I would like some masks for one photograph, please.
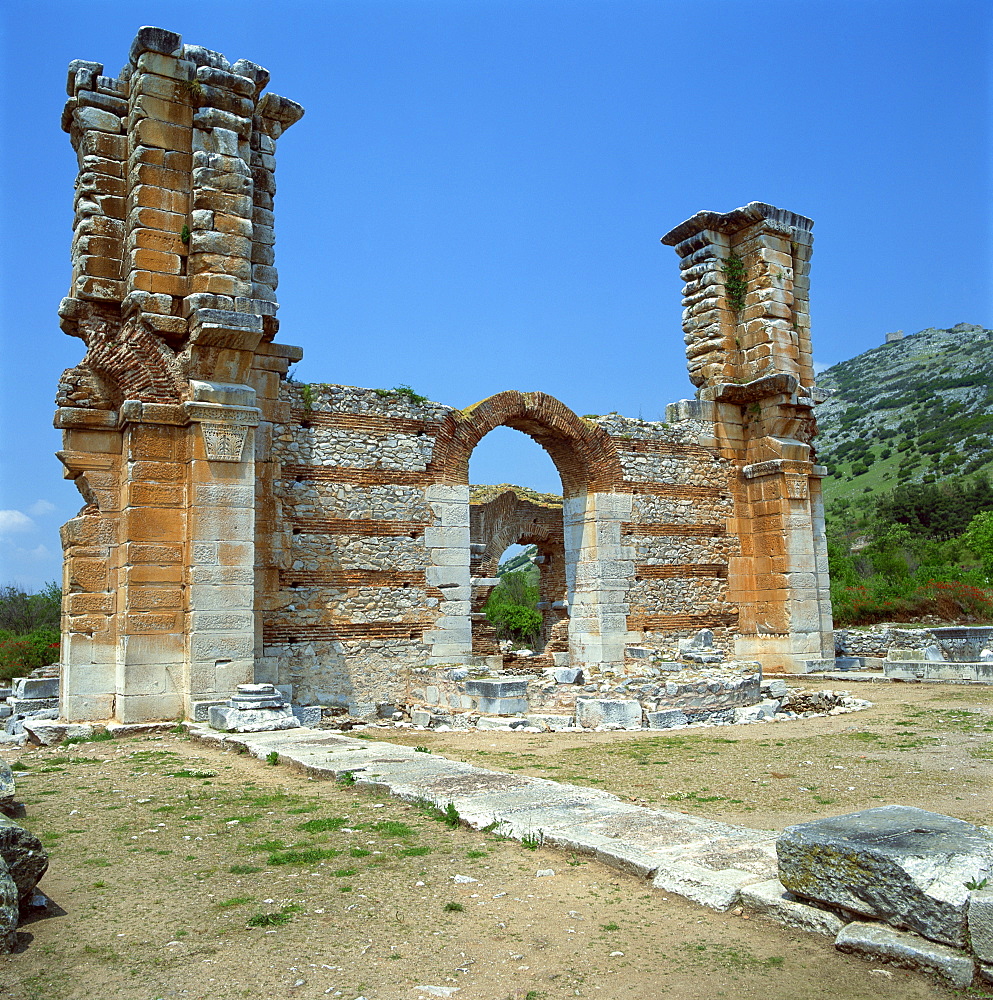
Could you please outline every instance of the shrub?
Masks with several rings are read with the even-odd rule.
[[[60,634],[57,629],[47,628],[38,628],[26,634],[19,635],[7,630],[0,630],[0,678],[5,679],[25,675],[35,668],[57,662],[59,658]]]

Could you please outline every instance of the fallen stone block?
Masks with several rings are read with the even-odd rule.
[[[780,702],[776,700],[766,700],[754,705],[734,708],[734,722],[738,723],[742,722],[755,721],[774,717],[780,706]]]
[[[763,680],[760,684],[760,691],[763,697],[773,699],[777,699],[781,701],[787,695],[787,685],[785,681],[780,679],[772,679],[768,680]]]
[[[740,902],[754,912],[774,918],[784,925],[809,932],[820,933],[835,937],[847,923],[833,913],[800,901],[777,880],[774,879],[743,886],[740,892]]]
[[[492,715],[507,716],[522,714],[528,711],[530,702],[525,698],[474,698],[476,711]]]
[[[474,697],[495,699],[500,698],[526,698],[527,692],[527,683],[526,679],[510,678],[476,678],[467,680],[465,684],[466,694]]]
[[[8,704],[4,704],[0,703],[0,719],[5,719],[11,716],[13,712],[12,706]]]
[[[499,718],[489,717],[480,717],[477,722],[477,729],[482,730],[488,730],[509,731],[513,728],[513,723],[524,723],[525,720],[506,717]]]
[[[897,930],[891,927],[877,923],[854,922],[846,925],[837,936],[835,944],[840,951],[888,961],[904,968],[937,974],[953,985],[962,988],[971,984],[975,970],[974,961],[963,952],[934,942],[914,934]]]
[[[960,820],[916,808],[892,805],[786,828],[778,839],[779,876],[785,888],[796,895],[876,919],[951,946],[963,947],[968,939],[966,926],[970,892],[964,883],[993,874],[993,834]]]
[[[68,738],[79,738],[88,739],[92,737],[94,731],[92,725],[79,723],[69,723],[47,720],[26,719],[23,724],[29,742],[38,745],[48,746],[57,744]]]
[[[322,708],[319,706],[293,706],[292,711],[293,715],[303,727],[312,727],[316,726],[321,722],[322,716]]]
[[[653,712],[647,712],[645,716],[647,723],[649,729],[668,729],[687,725],[689,720],[685,713],[677,709],[672,709]]]
[[[641,728],[642,720],[642,709],[640,703],[633,699],[620,700],[593,698],[576,698],[576,713],[577,723],[584,728],[595,728],[601,725],[617,725],[627,728]]]
[[[12,686],[13,697],[17,699],[58,699],[60,686],[58,677],[19,677],[13,679]]]
[[[993,888],[976,890],[970,893],[968,913],[968,927],[972,950],[978,959],[985,963],[993,963]]]
[[[431,725],[432,714],[425,710],[413,709],[410,714],[412,725],[427,728]]]
[[[582,668],[570,667],[554,667],[552,673],[552,675],[557,684],[584,684],[584,674]]]
[[[19,900],[23,902],[29,899],[37,884],[48,868],[48,856],[39,839],[10,818],[0,815],[0,856],[6,864],[10,877],[16,886]]]

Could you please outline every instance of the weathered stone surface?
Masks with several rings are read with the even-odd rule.
[[[212,728],[225,732],[259,732],[281,730],[300,727],[300,723],[294,716],[289,705],[280,708],[243,710],[221,706],[211,706],[208,713],[209,724]]]
[[[975,962],[964,952],[945,946],[911,933],[900,931],[885,925],[876,923],[854,922],[846,925],[837,936],[835,944],[839,950],[875,959],[883,959],[905,968],[937,974],[953,985],[962,988],[971,984],[975,970]]]
[[[13,805],[15,794],[15,782],[13,773],[8,763],[4,760],[0,760],[0,812]]]
[[[644,713],[649,729],[668,729],[683,726],[688,724],[689,720],[685,713],[676,709]]]
[[[33,677],[27,676],[15,678],[12,685],[12,693],[15,698],[22,699],[48,699],[59,698],[59,677]]]
[[[969,892],[964,883],[993,874],[993,839],[988,832],[960,820],[914,808],[892,805],[787,828],[777,841],[780,878],[787,890],[799,896],[884,921],[898,928],[912,930],[932,940],[957,947],[965,946]]]
[[[640,703],[635,699],[576,698],[576,716],[578,724],[584,728],[595,728],[600,725],[617,725],[633,728],[641,728],[642,720],[642,709]]]
[[[993,963],[993,888],[975,890],[970,893],[968,912],[968,927],[972,950],[978,959],[986,963]]]
[[[16,929],[18,924],[20,911],[18,890],[10,874],[6,862],[0,856],[0,954],[10,953],[14,948],[16,941]]]
[[[800,901],[777,880],[770,880],[743,886],[740,893],[740,902],[755,912],[772,917],[787,926],[806,931],[836,936],[846,923],[835,914]]]
[[[48,856],[39,839],[10,818],[0,815],[0,857],[6,863],[10,876],[17,888],[18,896],[21,901],[27,900],[48,867]]]

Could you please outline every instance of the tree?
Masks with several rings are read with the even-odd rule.
[[[993,511],[987,511],[976,514],[972,519],[962,537],[970,549],[979,557],[988,581],[993,578]]]
[[[542,614],[537,610],[538,588],[529,582],[525,571],[516,571],[503,574],[499,585],[494,589],[485,607],[486,617],[496,628],[501,638],[509,638],[530,644],[535,643],[543,622]]]

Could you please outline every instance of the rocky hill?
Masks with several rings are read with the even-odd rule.
[[[834,394],[816,409],[820,432],[816,444],[819,462],[829,468],[830,474],[824,485],[827,502],[892,488],[903,483],[935,481],[993,469],[993,331],[964,323],[949,329],[927,329],[880,346],[830,368],[818,375],[817,384]]]

